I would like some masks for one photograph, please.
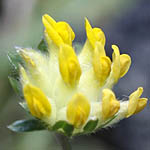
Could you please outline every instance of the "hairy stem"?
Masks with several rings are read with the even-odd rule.
[[[58,141],[61,145],[62,146],[62,150],[72,150],[69,138],[64,135],[60,134],[57,134],[56,132],[56,137]]]

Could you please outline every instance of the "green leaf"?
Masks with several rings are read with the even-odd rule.
[[[52,128],[52,130],[56,131],[60,131],[58,130],[63,129],[65,135],[70,136],[71,136],[74,128],[73,125],[70,124],[65,121],[58,121]]]
[[[48,51],[47,44],[44,39],[44,37],[40,42],[37,48],[41,51],[43,52],[47,52]]]
[[[8,58],[13,68],[13,71],[15,70],[15,72],[16,73],[18,74],[19,72],[19,64],[22,64],[23,66],[23,61],[21,57],[18,53],[15,53],[11,54],[13,53],[8,53]],[[12,72],[13,74],[14,72]]]
[[[93,131],[96,127],[98,123],[98,120],[92,120],[88,121],[88,122],[84,128],[84,131],[88,133]]]
[[[19,103],[22,108],[28,112],[30,112],[26,102],[21,102]]]
[[[46,129],[46,126],[40,121],[36,119],[32,119],[28,120],[19,120],[8,126],[9,129],[15,132],[27,132],[31,131],[42,130]]]
[[[22,88],[21,84],[18,80],[14,78],[9,76],[8,78],[10,82],[10,83],[14,90],[18,95],[22,96]]]

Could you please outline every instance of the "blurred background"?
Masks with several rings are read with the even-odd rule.
[[[112,52],[111,47],[112,44],[118,44],[122,53],[128,53],[132,58],[132,65],[127,75],[122,79],[119,82],[114,89],[118,98],[122,98],[124,95],[128,95],[138,87],[143,85],[144,89],[143,97],[150,97],[150,68],[149,70],[150,63],[149,59],[150,55],[150,0],[128,0],[124,1],[118,0],[113,0],[109,1],[103,0],[29,0],[0,0],[0,150],[60,150],[61,146],[55,137],[54,133],[45,131],[26,133],[14,133],[7,129],[6,126],[16,120],[29,117],[27,115],[18,104],[19,100],[10,86],[8,80],[8,76],[10,73],[10,65],[7,56],[8,52],[15,52],[14,46],[31,47],[35,48],[42,37],[43,31],[43,26],[41,20],[42,14],[47,13],[57,20],[63,20],[68,22],[74,30],[76,34],[75,42],[83,44],[86,39],[84,25],[84,17],[88,17],[93,26],[101,27],[106,35],[107,41],[106,45],[107,53],[110,57]],[[142,112],[128,119],[123,120],[112,128],[106,130],[102,130],[96,133],[91,135],[73,138],[72,142],[73,150],[84,150],[82,149],[92,150],[150,150],[150,109],[148,105]]]

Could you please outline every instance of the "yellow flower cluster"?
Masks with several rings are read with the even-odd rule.
[[[147,98],[140,98],[144,89],[140,87],[129,96],[129,101],[119,101],[116,97],[112,90],[111,90],[114,84],[127,73],[131,64],[131,59],[129,55],[125,54],[120,54],[119,48],[115,45],[112,45],[113,52],[112,56],[112,60],[106,55],[105,48],[105,36],[103,32],[100,28],[92,28],[87,18],[85,21],[85,26],[87,37],[85,44],[79,55],[77,56],[72,45],[75,35],[70,25],[63,21],[57,22],[46,13],[42,18],[45,29],[44,33],[48,46],[48,50],[49,54],[47,55],[32,49],[19,49],[19,52],[25,63],[25,68],[20,65],[20,77],[23,88],[24,97],[31,114],[35,117],[40,119],[52,126],[59,120],[64,120],[75,127],[73,133],[81,133],[89,120],[98,120],[97,129],[108,120],[115,116],[113,122],[108,123],[107,126],[109,126],[113,123],[137,113],[143,109],[147,103]]]

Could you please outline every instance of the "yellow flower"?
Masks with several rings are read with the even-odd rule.
[[[20,80],[22,84],[24,97],[30,112],[33,116],[44,121],[51,127],[55,126],[57,122],[64,121],[73,126],[73,135],[89,130],[89,126],[93,123],[94,127],[91,132],[93,132],[103,126],[104,127],[110,126],[122,119],[130,116],[144,109],[147,102],[147,98],[139,98],[141,97],[143,90],[141,86],[129,96],[129,101],[119,101],[112,90],[112,88],[118,81],[121,78],[128,72],[131,64],[131,59],[129,55],[120,53],[118,46],[112,45],[113,52],[112,56],[112,60],[106,55],[105,48],[105,36],[103,31],[99,28],[92,28],[92,27],[87,19],[85,19],[85,27],[87,35],[87,39],[83,48],[78,56],[77,56],[73,47],[72,46],[72,42],[76,36],[70,26],[65,22],[57,22],[52,18],[46,14],[41,18],[45,27],[45,38],[48,44],[48,55],[31,49],[19,49],[19,53],[24,61],[24,67],[20,65]]]
[[[62,22],[57,22],[52,18],[48,15],[46,13],[42,18],[43,23],[45,27],[46,32],[51,40],[58,46],[59,46],[64,43],[71,45],[72,45],[72,41],[74,40],[75,36],[74,32],[73,31],[71,28],[68,23],[61,21]]]
[[[24,96],[27,102],[27,104],[30,110],[32,115],[38,118],[40,118],[47,117],[51,115],[51,106],[48,99],[42,91],[38,88],[30,84],[25,84],[23,91],[24,92]]]

